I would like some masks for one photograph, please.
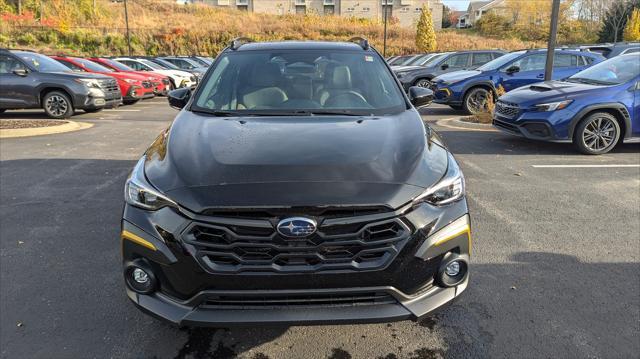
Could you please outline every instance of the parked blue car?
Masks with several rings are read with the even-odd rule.
[[[497,101],[492,125],[505,132],[533,139],[558,142],[572,142],[584,154],[602,154],[608,152],[619,142],[640,142],[640,53],[618,56],[596,65],[560,81],[541,82],[517,89],[502,96]]]
[[[496,88],[501,86],[507,91],[543,80],[546,61],[546,50],[535,49],[512,52],[487,63],[471,71],[457,71],[435,77],[432,81],[432,88],[435,97],[434,102],[447,105],[458,110],[462,109],[469,114],[475,114],[484,111],[488,95],[492,91],[496,99]],[[572,75],[596,63],[602,62],[606,59],[599,54],[584,51],[572,50],[556,50],[554,58],[554,64],[553,79],[561,79]]]

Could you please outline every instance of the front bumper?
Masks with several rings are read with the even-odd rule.
[[[462,101],[454,96],[454,91],[447,87],[438,87],[433,84],[432,89],[434,93],[434,98],[433,102],[440,104],[449,105],[461,105]]]
[[[494,113],[492,123],[494,127],[505,133],[534,140],[563,143],[571,142],[568,133],[568,127],[571,117],[561,111],[556,112],[521,112],[515,117],[510,117],[504,116],[499,113]]]
[[[191,246],[182,239],[184,233],[203,218],[196,214],[195,221],[170,208],[149,212],[126,205],[122,225],[123,232],[122,249],[125,268],[142,260],[159,281],[158,290],[150,294],[138,294],[127,287],[127,294],[137,307],[150,314],[181,326],[216,326],[247,325],[261,323],[294,325],[342,323],[369,323],[421,318],[458,296],[466,289],[468,278],[456,286],[447,288],[438,286],[434,279],[444,258],[454,254],[468,260],[471,246],[469,233],[460,233],[443,243],[432,243],[433,234],[460,217],[468,217],[466,200],[450,204],[446,209],[422,205],[401,217],[412,229],[411,236],[390,262],[374,270],[343,270],[307,273],[291,272],[235,272],[231,273],[211,272],[211,268],[204,267]],[[359,298],[375,296],[385,299],[361,303]],[[133,241],[123,233],[133,234]]]

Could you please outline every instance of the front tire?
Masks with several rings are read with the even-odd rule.
[[[609,152],[617,143],[620,137],[620,127],[615,117],[609,113],[603,112],[596,112],[581,120],[577,127],[573,138],[573,142],[576,147],[581,153],[591,155],[599,155]]]
[[[74,112],[73,106],[68,96],[64,93],[60,91],[51,91],[44,96],[43,101],[43,107],[48,117],[55,119],[61,119],[68,118],[72,116]]]
[[[476,115],[485,111],[486,109],[486,101],[488,100],[490,92],[486,89],[481,87],[476,87],[469,90],[465,95],[463,102],[463,110],[468,114],[472,115]]]

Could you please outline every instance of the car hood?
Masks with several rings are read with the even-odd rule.
[[[561,101],[565,99],[580,96],[586,93],[603,88],[603,86],[599,86],[588,84],[575,83],[559,81],[550,81],[537,83],[516,89],[500,97],[500,100],[524,105],[530,102],[541,103],[552,101]]]
[[[256,117],[228,118],[204,116],[183,110],[173,123],[171,129],[157,139],[147,152],[145,172],[150,183],[186,208],[197,212],[216,207],[360,206],[382,205],[396,208],[408,202],[440,179],[446,171],[448,160],[447,151],[435,141],[430,140],[417,112],[412,110],[401,115],[386,117],[347,117],[341,116]]]
[[[48,72],[54,74],[58,76],[63,76],[72,79],[99,79],[103,80],[106,79],[110,79],[111,77],[104,75],[96,73],[80,72],[67,71],[63,72]]]
[[[145,76],[134,73],[128,72],[112,72],[107,74],[107,75],[123,80],[127,79],[131,79],[140,81],[144,81],[148,80],[148,76]]]
[[[406,71],[419,70],[425,68],[421,66],[393,66],[392,69],[395,72],[402,72]]]
[[[456,71],[444,74],[436,77],[433,81],[436,82],[447,82],[451,83],[467,79],[478,75],[483,72],[476,70],[462,70],[460,71]]]

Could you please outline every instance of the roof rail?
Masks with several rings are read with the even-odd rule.
[[[249,43],[254,41],[250,38],[246,37],[239,37],[234,39],[230,42],[229,46],[231,49],[232,50],[236,50],[242,46],[244,44]]]
[[[370,47],[369,44],[368,40],[362,37],[353,37],[349,39],[348,42],[354,42],[358,44],[363,50],[369,50]]]

